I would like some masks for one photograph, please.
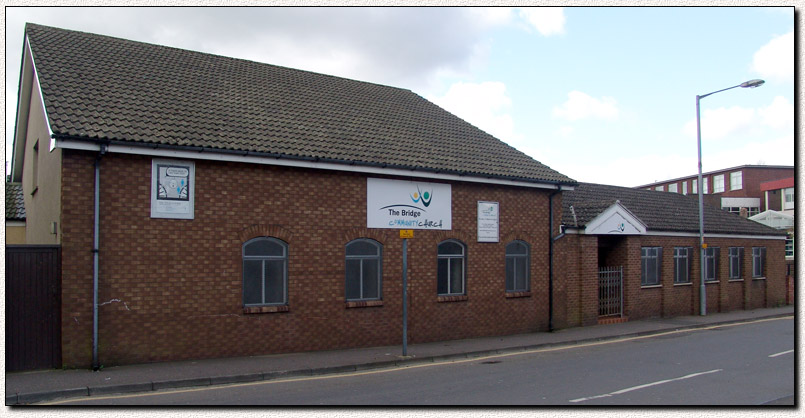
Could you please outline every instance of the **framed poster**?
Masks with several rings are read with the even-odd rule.
[[[428,229],[451,230],[451,212],[452,208],[451,193],[451,185],[449,184],[394,180],[374,178],[367,178],[367,228],[404,229]]]
[[[477,212],[477,230],[478,242],[499,242],[499,202],[494,202],[478,201]]]
[[[195,171],[193,162],[177,160],[171,160],[153,159],[152,164],[151,197],[151,218],[194,219],[194,194],[195,184],[194,177]]]

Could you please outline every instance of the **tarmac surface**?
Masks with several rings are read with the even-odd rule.
[[[298,376],[320,375],[409,365],[421,362],[437,362],[530,350],[552,346],[569,345],[655,334],[669,331],[700,328],[723,324],[746,322],[767,318],[795,316],[795,306],[790,306],[670,318],[656,318],[535,333],[407,345],[407,356],[402,357],[402,345],[342,350],[309,352],[273,355],[131,365],[104,368],[96,373],[88,369],[50,370],[6,373],[5,384],[6,406],[23,405],[63,398],[154,391],[166,389],[248,382]]]

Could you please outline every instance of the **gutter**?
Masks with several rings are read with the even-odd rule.
[[[107,150],[107,145],[101,144],[99,152],[95,160],[94,165],[95,182],[94,187],[94,210],[93,255],[93,327],[92,350],[92,367],[93,371],[98,371],[100,367],[98,355],[98,338],[99,278],[99,234],[100,212],[99,202],[100,198],[100,161]]]
[[[56,146],[54,147],[95,151],[104,145],[108,146],[107,152],[123,152],[147,155],[160,155],[171,157],[170,153],[188,153],[193,155],[181,156],[173,155],[174,158],[195,158],[215,160],[236,161],[241,158],[268,160],[274,160],[276,164],[312,168],[366,172],[380,174],[411,176],[417,173],[426,173],[437,176],[452,177],[444,180],[484,182],[483,179],[500,182],[509,182],[522,183],[511,185],[520,186],[571,190],[579,183],[572,181],[542,180],[517,176],[484,174],[462,170],[439,169],[427,167],[330,158],[283,154],[270,152],[233,150],[195,146],[146,143],[130,141],[97,139],[59,134],[52,134]],[[396,170],[401,172],[395,173],[382,173],[381,170]]]
[[[549,226],[548,230],[549,250],[549,332],[554,331],[554,327],[553,302],[554,298],[553,281],[553,264],[554,258],[553,253],[554,241],[562,237],[565,233],[561,233],[558,237],[554,238],[552,229],[553,225],[554,212],[553,207],[553,197],[563,191],[561,185],[549,195]]]

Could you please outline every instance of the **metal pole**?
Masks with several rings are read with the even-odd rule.
[[[403,238],[402,247],[403,266],[402,277],[402,302],[403,322],[402,335],[403,339],[402,352],[402,356],[407,356],[407,238]]]
[[[721,92],[739,87],[744,88],[755,88],[764,84],[764,80],[755,79],[730,87],[705,94],[696,96],[696,112],[697,134],[698,156],[698,185],[699,227],[700,249],[700,271],[701,275],[700,282],[700,316],[706,316],[706,297],[705,282],[706,270],[704,238],[703,203],[702,153],[701,148],[700,113],[700,100],[705,97]]]
[[[706,316],[706,300],[705,277],[705,272],[706,268],[705,263],[704,233],[703,210],[703,194],[702,171],[701,133],[700,128],[700,100],[702,96],[696,95],[696,111],[697,133],[698,157],[698,183],[697,187],[698,197],[699,224],[700,258],[700,271],[701,275],[700,282],[700,316]]]

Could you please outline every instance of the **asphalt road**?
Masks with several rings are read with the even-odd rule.
[[[139,394],[62,400],[51,404],[72,405],[428,405],[558,405],[562,406],[641,405],[793,405],[795,390],[795,358],[794,319],[783,318],[698,330],[686,331],[591,344],[549,348],[531,352],[363,372]]]

